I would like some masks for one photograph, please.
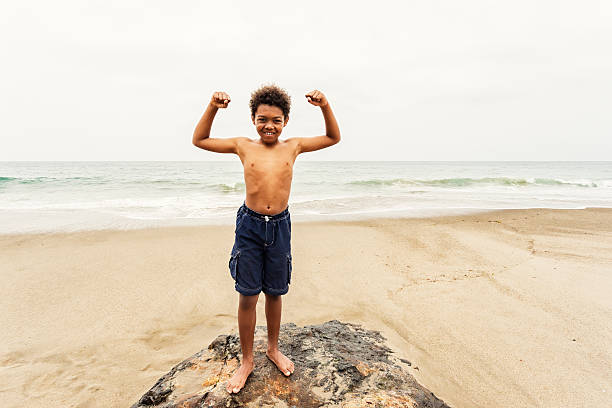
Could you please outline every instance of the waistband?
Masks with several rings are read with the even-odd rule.
[[[262,214],[255,211],[247,207],[245,203],[238,209],[241,210],[247,214],[254,217],[265,221],[272,220],[280,220],[289,217],[289,206],[283,211],[277,214],[272,215]]]

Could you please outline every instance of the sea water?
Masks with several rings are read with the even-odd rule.
[[[305,161],[298,159],[295,165],[289,206],[293,222],[306,221],[350,220],[374,217],[419,217],[470,213],[495,209],[612,207],[612,162],[389,162]],[[162,162],[0,162],[0,233],[53,232],[99,229],[128,229],[176,225],[230,224],[234,222],[236,210],[245,200],[245,187],[241,163],[237,158],[233,161]]]

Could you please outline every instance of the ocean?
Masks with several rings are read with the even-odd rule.
[[[300,161],[299,156],[294,167],[294,175],[289,205],[293,222],[305,221],[352,220],[374,217],[423,217],[437,215],[465,214],[494,209],[545,208],[575,209],[590,207],[612,207],[612,162],[398,162]],[[238,158],[233,161],[161,162],[0,162],[0,234],[113,229],[133,229],[161,226],[233,224],[237,209],[245,199],[245,188],[241,163]]]

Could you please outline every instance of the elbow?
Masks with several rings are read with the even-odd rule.
[[[192,139],[192,143],[195,145],[199,144],[202,141],[210,136],[210,131],[208,131],[199,127],[196,127],[193,132]]]
[[[327,133],[326,136],[330,139],[331,139],[330,143],[332,143],[329,145],[333,145],[336,144],[340,142],[341,138],[340,132],[338,131],[339,132],[335,132]]]
[[[201,142],[207,137],[202,137],[202,135],[197,133],[198,132],[194,132],[192,139],[192,144],[199,147],[201,146]]]

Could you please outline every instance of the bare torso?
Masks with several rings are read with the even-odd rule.
[[[294,163],[298,153],[296,141],[284,141],[278,140],[276,144],[268,147],[259,140],[244,139],[238,144],[238,154],[243,164],[246,189],[246,196],[245,203],[247,207],[259,213],[271,215],[279,213],[287,208],[290,193]]]

